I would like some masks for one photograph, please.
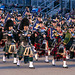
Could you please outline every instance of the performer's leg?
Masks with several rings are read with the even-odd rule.
[[[57,53],[56,55],[57,51],[56,45],[53,51],[53,55],[52,64],[53,66],[57,65],[54,63],[57,61],[55,61]]]
[[[55,60],[56,52],[54,51],[52,62],[52,65],[55,66]]]
[[[52,65],[55,66],[55,57],[53,57],[52,61]]]
[[[6,58],[7,54],[5,53],[4,52],[3,58],[3,62],[6,62]]]
[[[37,62],[38,60],[38,53],[35,53],[35,58]]]
[[[10,54],[8,52],[7,56],[8,60],[10,58]]]
[[[68,68],[66,61],[66,56],[64,57],[63,55],[63,68]]]
[[[22,57],[23,56],[19,56],[17,63],[17,66],[20,66],[21,61]]]
[[[74,52],[70,52],[70,59],[73,59],[74,55]]]
[[[45,62],[48,63],[49,63],[48,56],[48,51],[46,49],[45,54]]]
[[[29,62],[29,56],[24,56],[24,62],[25,64]]]
[[[33,64],[33,57],[31,55],[29,58],[29,68],[34,69],[35,69],[34,65]]]
[[[49,51],[51,50],[48,50],[48,54],[49,56],[51,52]]]
[[[37,62],[38,60],[38,54],[36,50],[35,51],[36,44],[34,47],[33,45],[33,50],[35,54],[35,58]]]
[[[17,54],[14,54],[14,59],[13,63],[16,64],[17,62]]]
[[[11,54],[8,53],[4,53],[3,58],[3,62],[6,62],[6,58],[5,60],[6,56],[9,60],[9,55]]]
[[[66,58],[67,59],[69,60],[70,59],[69,55],[69,51],[67,49]]]

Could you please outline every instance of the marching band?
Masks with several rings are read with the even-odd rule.
[[[64,17],[60,14],[56,14],[51,17],[51,16],[46,17],[48,16],[43,17],[43,15],[39,13],[38,15],[35,13],[30,13],[29,9],[27,6],[23,14],[23,15],[13,12],[13,14],[7,13],[8,14],[4,13],[1,12],[4,10],[0,9],[0,47],[3,47],[4,54],[3,55],[3,60],[4,64],[6,62],[6,58],[8,58],[9,59],[11,55],[14,55],[14,59],[13,63],[16,64],[18,65],[16,66],[20,66],[22,57],[24,60],[24,64],[29,63],[29,67],[30,69],[34,69],[35,67],[33,61],[34,63],[33,56],[35,56],[36,61],[39,61],[39,57],[45,56],[45,62],[48,63],[49,63],[49,56],[52,56],[53,60],[52,58],[52,65],[55,66],[56,64],[55,65],[56,60],[58,61],[62,59],[63,61],[63,68],[68,68],[68,66],[66,60],[69,59],[73,59],[75,56],[75,16],[69,14],[69,18],[68,15],[66,18],[66,16]]]

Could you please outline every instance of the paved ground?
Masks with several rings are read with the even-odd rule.
[[[2,61],[2,57],[3,53],[1,49],[0,50],[0,75],[75,75],[75,59],[67,61],[67,63],[69,67],[70,68],[66,69],[62,68],[62,61],[58,61],[57,60],[56,65],[54,68],[51,64],[51,61],[52,57],[49,57],[49,63],[45,63],[44,60],[44,56],[43,58],[39,58],[39,61],[35,61],[35,58],[34,61],[35,69],[30,69],[28,68],[28,64],[24,64],[23,61],[23,59],[21,65],[22,66],[18,67],[17,68],[16,64],[13,64],[13,58],[9,59],[8,58],[6,63],[3,63]]]

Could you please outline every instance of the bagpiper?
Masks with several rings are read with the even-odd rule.
[[[42,21],[39,21],[39,26],[34,35],[35,36],[34,40],[35,39],[34,43],[35,49],[37,52],[35,55],[36,60],[38,60],[38,56],[41,57],[39,56],[45,55],[45,62],[48,63],[49,62],[48,57],[48,43],[46,35],[46,31],[47,29],[44,25]]]
[[[20,43],[18,53],[18,59],[17,66],[20,66],[21,62],[21,59],[24,58],[24,62],[25,64],[29,62],[29,68],[34,69],[35,68],[33,64],[33,47],[31,43],[30,36],[31,38],[31,32],[29,30],[29,20],[27,18],[23,18],[20,24],[19,29],[19,31],[22,33],[19,34],[20,38]]]
[[[14,24],[12,20],[8,19],[10,20],[7,20],[7,21],[4,28],[5,30],[6,39],[5,46],[3,50],[5,52],[3,56],[3,62],[6,62],[6,56],[9,60],[10,55],[14,54],[14,62],[12,63],[16,64],[17,62],[17,51],[14,38],[14,32],[13,28]]]
[[[63,68],[67,68],[68,67],[66,63],[66,50],[63,43],[62,38],[63,40],[62,36],[63,38],[63,33],[62,33],[60,24],[57,24],[56,27],[56,29],[52,31],[52,32],[51,34],[49,31],[50,35],[53,33],[53,34],[52,38],[54,39],[53,43],[54,42],[53,48],[51,50],[51,54],[53,55],[52,64],[53,66],[57,65],[55,63],[55,59],[57,59],[59,55],[60,58],[63,58]],[[51,29],[49,30],[51,31]],[[51,39],[51,38],[50,37],[50,39]]]

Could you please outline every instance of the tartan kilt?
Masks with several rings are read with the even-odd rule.
[[[66,50],[62,49],[64,50],[60,50],[55,46],[56,47],[52,50],[51,55],[55,57],[55,59],[59,58],[63,58],[63,55],[67,55],[63,52]]]
[[[57,52],[57,48],[56,45],[52,51],[51,50],[51,55],[54,56],[56,56]]]
[[[5,46],[3,50],[4,51],[8,53],[17,53],[16,46],[15,44],[10,44],[12,45],[5,44]]]

